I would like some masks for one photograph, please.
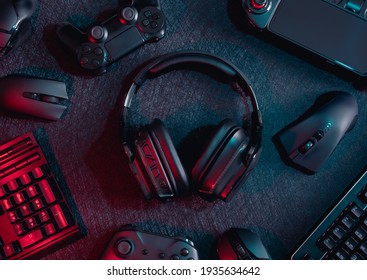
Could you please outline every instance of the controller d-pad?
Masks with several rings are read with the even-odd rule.
[[[164,23],[163,13],[155,7],[147,7],[142,10],[139,15],[138,21],[138,25],[142,28],[144,32],[149,33],[153,33],[157,32],[163,27]]]
[[[103,50],[101,46],[96,44],[90,43],[84,43],[80,48],[78,52],[78,56],[79,64],[84,68],[90,70],[94,70],[102,66],[105,62],[106,56],[106,52]]]

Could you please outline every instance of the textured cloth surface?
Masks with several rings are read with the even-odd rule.
[[[43,127],[88,231],[88,236],[47,256],[46,259],[97,259],[112,235],[124,224],[136,224],[149,231],[170,235],[189,236],[199,249],[201,258],[209,258],[216,239],[231,227],[248,228],[259,234],[274,259],[287,259],[303,236],[350,182],[363,168],[366,162],[367,116],[367,97],[364,83],[356,83],[301,58],[292,51],[288,52],[257,37],[238,26],[242,18],[232,19],[231,2],[212,0],[161,0],[162,8],[166,16],[167,34],[159,43],[145,45],[113,65],[107,74],[97,77],[83,75],[72,57],[64,52],[55,35],[55,24],[67,20],[85,26],[118,7],[118,1],[64,0],[41,1],[34,23],[34,34],[25,44],[0,61],[0,76],[17,73],[56,78],[67,82],[72,103],[64,119],[56,122],[47,122],[4,112],[0,113],[0,141],[4,142],[30,131]],[[120,143],[119,122],[125,78],[139,65],[156,56],[178,50],[198,50],[213,53],[229,60],[245,73],[257,96],[264,122],[262,154],[259,163],[245,184],[229,203],[204,201],[196,195],[163,203],[155,200],[146,201],[130,171]],[[154,118],[160,118],[165,124],[185,162],[197,157],[199,150],[188,136],[203,126],[214,125],[227,117],[240,121],[245,111],[240,99],[228,85],[221,84],[200,73],[179,70],[147,82],[135,97],[131,110],[132,122],[137,125],[149,124]],[[330,158],[316,175],[306,175],[284,164],[271,140],[276,133],[307,110],[319,95],[332,90],[346,90],[356,96],[359,106],[359,119],[354,129],[346,135]]]

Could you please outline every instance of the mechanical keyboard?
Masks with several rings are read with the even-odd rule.
[[[53,249],[84,235],[83,231],[76,218],[74,209],[69,206],[73,204],[71,197],[65,192],[66,186],[57,182],[57,177],[53,172],[35,138],[33,133],[28,133],[11,141],[0,147],[0,259],[30,259],[42,257]]]
[[[362,173],[357,177],[345,191],[341,197],[335,202],[333,207],[323,215],[321,221],[315,226],[292,256],[291,259],[325,259],[348,260],[354,260],[367,259],[367,166]]]

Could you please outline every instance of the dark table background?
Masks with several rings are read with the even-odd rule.
[[[123,224],[133,223],[149,231],[172,235],[190,236],[199,250],[201,258],[210,258],[211,247],[219,236],[231,227],[249,228],[259,234],[274,259],[286,259],[306,232],[348,184],[366,165],[367,112],[364,105],[367,101],[364,82],[356,82],[345,76],[304,59],[290,49],[286,51],[259,38],[239,26],[245,21],[238,15],[235,1],[201,0],[161,0],[167,27],[166,37],[158,43],[146,45],[116,63],[106,75],[97,77],[84,74],[59,44],[54,33],[55,24],[67,20],[86,26],[99,17],[104,17],[118,6],[118,1],[67,0],[55,1],[41,1],[34,22],[34,33],[29,41],[0,62],[0,76],[16,73],[24,73],[42,77],[53,77],[67,82],[72,103],[65,118],[56,122],[47,122],[4,112],[0,113],[0,141],[4,142],[38,128],[44,129],[88,231],[87,236],[47,256],[46,259],[97,259],[111,237]],[[243,70],[256,93],[264,121],[263,150],[259,163],[246,183],[229,203],[220,202],[212,203],[200,199],[197,195],[164,203],[155,200],[145,201],[128,167],[119,139],[119,122],[121,107],[123,82],[131,71],[147,60],[175,50],[199,50],[213,53],[229,60]],[[158,117],[164,121],[179,151],[189,157],[198,155],[194,147],[184,147],[188,134],[202,126],[215,124],[227,117],[240,120],[244,110],[239,97],[227,85],[221,84],[200,73],[181,71],[172,73],[148,82],[134,99],[132,117],[134,124],[146,124]],[[306,175],[284,164],[272,142],[272,136],[308,109],[319,95],[332,90],[342,90],[350,92],[357,98],[360,114],[356,127],[347,134],[320,172],[315,175]]]

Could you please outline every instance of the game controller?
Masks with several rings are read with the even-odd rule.
[[[165,33],[165,17],[162,11],[158,0],[134,0],[130,6],[123,6],[118,9],[115,15],[103,22],[94,24],[88,28],[86,32],[81,31],[76,27],[69,23],[62,23],[57,25],[57,36],[66,47],[77,56],[78,62],[81,67],[87,70],[95,71],[96,74],[102,74],[106,72],[106,67],[144,44],[157,41],[164,37]]]
[[[11,50],[25,42],[26,39],[28,39],[32,32],[31,21],[31,17],[37,5],[37,0],[2,0],[0,3],[0,57],[7,55]]]
[[[129,225],[124,227],[114,235],[105,250],[101,258],[104,260],[178,260],[198,260],[199,258],[197,250],[194,246],[193,242],[187,238],[179,237],[170,237],[146,232]]]

